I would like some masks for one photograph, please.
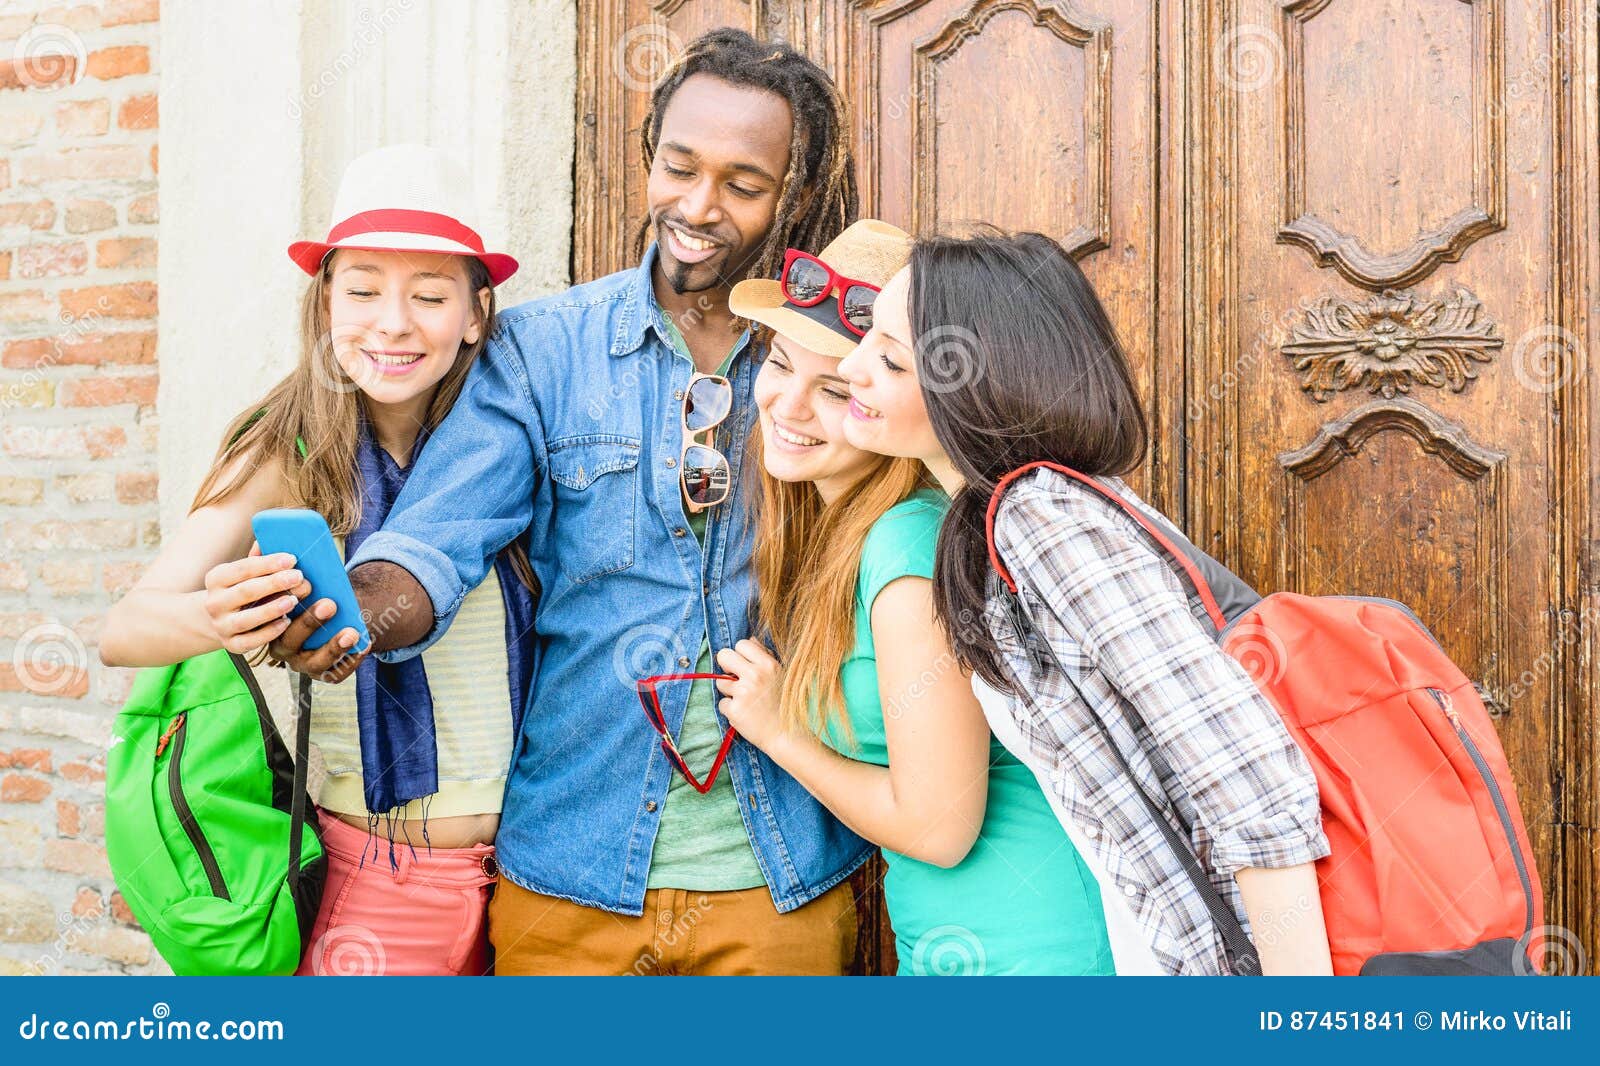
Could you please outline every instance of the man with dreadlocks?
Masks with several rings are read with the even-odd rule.
[[[501,314],[501,326],[398,498],[382,530],[368,537],[350,561],[353,582],[383,659],[408,659],[437,640],[501,548],[522,534],[542,592],[529,647],[537,662],[496,841],[499,874],[489,922],[498,973],[840,973],[852,959],[857,925],[847,876],[873,851],[764,754],[733,735],[717,710],[710,652],[750,636],[752,522],[739,486],[753,415],[750,333],[727,307],[731,286],[748,276],[776,277],[788,246],[819,250],[855,219],[857,195],[843,102],[827,74],[794,50],[724,28],[698,38],[655,88],[643,130],[649,213],[640,230],[641,265]],[[272,647],[295,668],[342,681],[354,664],[299,647],[317,623],[309,612]]]

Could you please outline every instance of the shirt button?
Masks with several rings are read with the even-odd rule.
[[[1092,825],[1085,828],[1085,835],[1091,839],[1096,839],[1099,835],[1099,831],[1098,827]]]
[[[756,795],[752,793],[748,795],[749,804],[752,810],[757,809],[758,803]]]
[[[684,396],[683,390],[679,389],[675,390],[673,395],[675,400],[682,400]]]
[[[674,536],[680,538],[686,536],[686,530],[682,527],[675,527],[672,532]]]
[[[690,660],[686,657],[680,657],[677,661],[679,667],[686,668],[690,665]]]
[[[709,594],[711,588],[709,583],[703,583],[702,588],[703,594]]]
[[[648,812],[653,812],[657,810],[657,801],[651,800],[646,802],[645,809]]]
[[[675,468],[677,464],[677,459],[669,457],[664,461],[667,468]]]
[[[1124,895],[1130,898],[1136,896],[1138,891],[1136,886],[1130,883],[1123,886]]]

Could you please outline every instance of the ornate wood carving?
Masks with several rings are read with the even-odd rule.
[[[1032,0],[976,0],[935,35],[917,43],[912,74],[916,89],[913,138],[916,159],[923,162],[916,168],[911,223],[917,231],[937,228],[939,136],[938,115],[941,65],[957,54],[965,43],[979,36],[997,13],[1019,11],[1065,44],[1083,49],[1085,69],[1083,107],[1084,165],[1080,201],[1088,205],[1087,216],[1057,239],[1078,258],[1108,246],[1110,226],[1111,153],[1106,127],[1109,113],[1111,41],[1111,26],[1075,16],[1071,18],[1052,7],[1038,5]],[[961,130],[957,137],[970,137],[970,131]]]
[[[1302,482],[1324,475],[1345,459],[1359,454],[1363,445],[1377,433],[1391,430],[1405,432],[1416,440],[1425,452],[1436,456],[1463,478],[1477,480],[1490,473],[1506,458],[1505,454],[1483,447],[1472,440],[1464,428],[1412,399],[1398,398],[1391,401],[1372,401],[1320,427],[1314,439],[1304,447],[1279,455],[1280,466]]]
[[[1280,18],[1285,54],[1282,112],[1285,175],[1283,217],[1277,239],[1306,248],[1319,266],[1332,266],[1352,283],[1374,290],[1410,285],[1429,275],[1440,262],[1456,262],[1477,239],[1505,228],[1506,196],[1504,130],[1505,99],[1503,26],[1500,0],[1459,0],[1471,7],[1474,22],[1471,64],[1473,147],[1471,165],[1473,198],[1437,228],[1416,234],[1409,248],[1385,255],[1370,250],[1359,235],[1341,231],[1335,224],[1316,215],[1308,203],[1306,152],[1310,137],[1305,112],[1305,30],[1308,23],[1335,0],[1285,0]],[[1431,161],[1419,153],[1412,156],[1416,165],[1425,166]]]
[[[1308,308],[1282,350],[1303,377],[1302,388],[1318,402],[1326,402],[1337,392],[1362,386],[1387,398],[1409,391],[1414,383],[1461,392],[1477,375],[1475,364],[1487,363],[1504,343],[1476,296],[1460,287],[1451,297],[1422,299],[1412,293],[1389,290],[1357,302],[1328,296]]]
[[[1315,532],[1310,523],[1326,523],[1331,516],[1315,508],[1306,498],[1309,484],[1359,456],[1369,441],[1382,432],[1400,432],[1414,439],[1424,453],[1435,457],[1457,476],[1472,485],[1475,508],[1471,523],[1475,533],[1473,571],[1480,578],[1472,583],[1477,604],[1471,614],[1476,623],[1478,647],[1489,653],[1483,689],[1490,693],[1504,691],[1506,667],[1502,624],[1509,578],[1505,561],[1510,558],[1510,517],[1505,486],[1507,455],[1474,442],[1465,428],[1412,399],[1401,397],[1371,401],[1320,427],[1312,442],[1299,449],[1279,454],[1278,461],[1287,476],[1281,566],[1285,590],[1306,588],[1297,547],[1311,543]],[[1368,540],[1367,533],[1345,537],[1348,550],[1356,550]]]

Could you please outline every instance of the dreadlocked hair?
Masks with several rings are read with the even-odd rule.
[[[773,224],[747,272],[748,277],[771,278],[779,273],[787,247],[820,250],[856,219],[859,208],[854,159],[850,150],[849,126],[844,100],[828,74],[800,52],[783,43],[759,41],[747,32],[726,27],[709,31],[692,41],[654,87],[641,133],[643,159],[647,170],[652,166],[667,105],[679,87],[694,74],[708,74],[735,85],[766,90],[785,98],[793,116],[789,168],[784,176]],[[643,255],[652,228],[647,216],[637,230],[635,255]]]

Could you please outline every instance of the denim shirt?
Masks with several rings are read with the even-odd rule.
[[[625,914],[641,915],[651,854],[673,769],[639,704],[633,682],[644,676],[691,670],[704,635],[715,651],[750,635],[752,525],[743,487],[745,452],[754,418],[752,361],[746,336],[733,362],[734,411],[714,436],[730,463],[732,495],[710,513],[703,549],[689,528],[679,484],[683,399],[692,367],[674,354],[664,334],[652,285],[653,246],[640,266],[506,311],[450,414],[434,433],[383,527],[363,543],[348,566],[382,559],[401,565],[421,583],[432,601],[436,624],[422,643],[384,655],[396,661],[419,653],[442,635],[467,592],[483,579],[497,552],[526,529],[528,554],[541,588],[532,636],[537,661],[496,842],[498,863],[507,878],[528,889]],[[873,851],[764,754],[740,738],[726,760],[749,837],[779,913],[797,908],[846,878]],[[661,685],[662,711],[675,736],[681,727],[690,685]]]

